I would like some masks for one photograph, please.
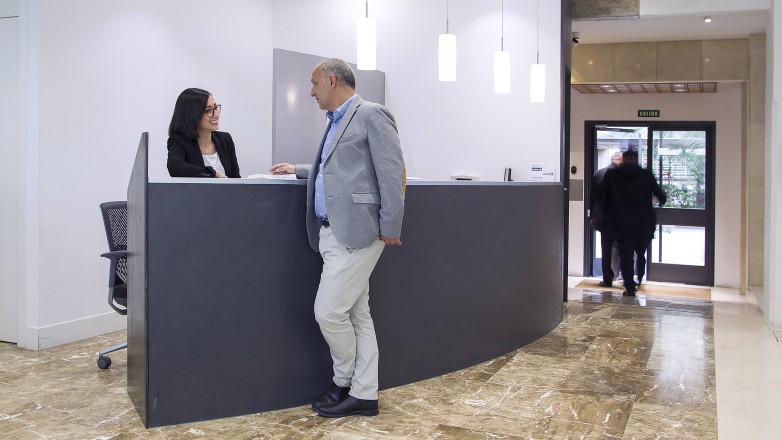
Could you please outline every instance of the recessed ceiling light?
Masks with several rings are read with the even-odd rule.
[[[704,18],[704,22],[708,23],[712,22],[712,21],[711,17],[707,16],[705,17]]]

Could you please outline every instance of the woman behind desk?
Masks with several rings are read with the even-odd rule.
[[[226,177],[237,178],[241,177],[235,151],[235,146],[229,133],[218,131],[221,105],[215,103],[214,97],[207,91],[195,88],[188,88],[181,93],[177,99],[169,130],[167,167],[171,177]]]

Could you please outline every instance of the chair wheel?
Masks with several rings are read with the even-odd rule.
[[[109,356],[100,356],[97,361],[97,364],[100,369],[107,369],[109,368],[111,364],[111,360]]]

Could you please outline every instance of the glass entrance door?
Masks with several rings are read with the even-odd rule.
[[[647,251],[646,280],[706,285],[713,285],[714,224],[713,159],[715,126],[713,122],[657,122],[644,124],[634,121],[625,123],[587,122],[586,167],[593,172],[609,165],[613,154],[630,150],[639,151],[639,164],[652,172],[669,199],[665,205],[656,209],[657,225],[654,237]],[[585,225],[585,273],[591,276],[601,276],[601,260],[607,257],[601,254],[599,232],[591,228],[587,218]],[[590,178],[586,183],[586,200],[590,200],[594,185]]]
[[[704,285],[713,285],[713,185],[712,160],[713,131],[708,127],[659,127],[651,130],[651,138],[643,155],[650,163],[652,172],[668,198],[664,206],[657,209],[657,228],[648,252],[648,279]]]
[[[637,151],[647,143],[648,133],[647,127],[641,127],[601,125],[594,128],[594,148],[592,174],[599,170],[611,166],[614,155],[620,155],[626,151],[631,150]],[[619,276],[617,249],[614,250],[614,255],[602,255],[600,231],[590,228],[590,238],[589,243],[594,251],[591,253],[591,275],[596,276],[602,276],[601,266],[603,258],[613,258],[614,261],[612,265],[615,275]],[[595,188],[590,186],[589,190],[594,192]],[[591,196],[586,199],[591,201]]]

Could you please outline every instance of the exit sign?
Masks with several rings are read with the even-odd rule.
[[[638,117],[660,117],[660,110],[638,110]]]

